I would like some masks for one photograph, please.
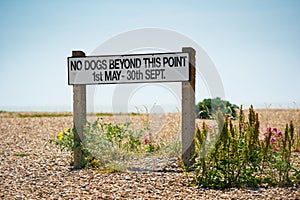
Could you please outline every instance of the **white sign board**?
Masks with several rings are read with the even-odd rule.
[[[159,82],[176,82],[189,81],[189,58],[188,53],[178,52],[180,53],[168,53],[129,55],[105,56],[77,57],[68,57],[68,85],[81,84],[100,84],[123,83],[136,83]]]

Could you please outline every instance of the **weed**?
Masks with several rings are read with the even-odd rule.
[[[209,130],[207,125],[204,122],[202,129],[198,129],[195,137],[196,149],[195,157],[196,157],[195,169],[196,173],[195,184],[203,187],[216,188],[241,187],[255,187],[265,185],[273,185],[282,186],[300,184],[299,176],[300,172],[291,164],[291,153],[294,140],[294,128],[293,123],[287,124],[284,134],[277,129],[269,127],[265,133],[262,141],[259,140],[260,128],[260,123],[258,119],[258,115],[251,106],[249,110],[248,121],[246,120],[241,106],[238,125],[234,125],[232,120],[227,115],[224,117],[221,112],[218,112],[217,119],[219,125],[217,129],[220,136],[218,140],[211,151],[207,151],[209,146],[208,138],[212,130]]]
[[[93,122],[88,122],[85,126],[84,134],[82,143],[83,149],[85,167],[116,171],[126,169],[126,164],[128,161],[139,153],[151,153],[156,151],[160,148],[154,141],[152,134],[148,131],[148,127],[143,128],[135,131],[130,128],[131,123],[129,122],[122,124],[114,124],[106,122],[99,118]],[[73,151],[75,147],[74,142],[74,130],[67,128],[66,130],[58,134],[55,139],[49,140],[59,146],[61,150]]]
[[[13,155],[13,156],[24,157],[30,156],[30,154],[26,153],[16,153],[14,154]]]

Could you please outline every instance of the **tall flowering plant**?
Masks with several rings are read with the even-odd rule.
[[[157,151],[159,149],[159,145],[155,144],[154,137],[153,139],[153,134],[150,132],[148,132],[148,133],[144,139],[143,141],[145,146],[145,151],[149,153]]]
[[[195,140],[196,147],[195,158],[195,164],[194,164],[196,175],[194,183],[203,187],[215,188],[238,187],[250,187],[276,185],[277,186],[296,185],[300,183],[300,170],[293,166],[292,159],[292,148],[294,141],[294,128],[293,123],[287,124],[284,132],[279,131],[277,128],[268,127],[263,134],[262,140],[259,140],[260,128],[260,123],[258,119],[258,115],[251,106],[249,110],[248,120],[246,120],[241,106],[239,117],[237,124],[232,121],[228,116],[223,117],[220,112],[217,117],[219,137],[211,151],[208,151],[207,144],[212,133],[211,127],[203,123],[203,128],[197,130]]]
[[[263,151],[263,167],[267,167],[268,171],[266,172],[269,176],[268,180],[273,176],[273,180],[270,182],[274,185],[281,185],[288,184],[294,181],[297,176],[297,174],[300,171],[293,167],[291,158],[292,156],[292,146],[294,142],[294,126],[292,122],[289,123],[291,124],[287,124],[284,133],[283,133],[276,128],[268,127],[264,133],[264,136],[262,141]],[[291,172],[296,172],[293,177],[290,177]]]
[[[276,128],[268,127],[265,132],[264,131],[262,143],[268,143],[268,145],[274,153],[279,151],[283,146],[283,140],[284,138],[283,133]]]

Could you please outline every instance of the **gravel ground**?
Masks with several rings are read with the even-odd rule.
[[[135,172],[113,173],[99,173],[92,169],[78,170],[73,170],[69,163],[69,159],[70,155],[66,152],[60,152],[58,148],[53,144],[48,143],[49,139],[54,138],[57,133],[72,125],[72,117],[51,117],[29,118],[8,117],[2,113],[0,117],[0,199],[300,199],[300,188],[274,188],[214,190],[200,189],[189,187],[187,177],[182,173],[177,171],[171,172]]]

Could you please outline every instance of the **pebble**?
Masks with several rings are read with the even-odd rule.
[[[289,188],[272,188],[255,190],[245,189],[215,190],[189,187],[186,175],[174,168],[180,167],[176,158],[172,158],[159,161],[149,164],[150,159],[144,161],[136,159],[136,167],[140,169],[145,169],[150,167],[153,171],[131,171],[120,173],[99,173],[91,169],[75,170],[69,165],[71,156],[69,152],[61,151],[53,144],[48,143],[49,139],[54,138],[58,132],[72,126],[72,117],[46,118],[0,118],[0,199],[261,199],[265,198],[272,199],[300,199],[300,191],[299,187]],[[160,170],[162,166],[167,163],[172,171],[166,171]],[[31,155],[24,157],[14,156],[15,153],[28,153]]]

